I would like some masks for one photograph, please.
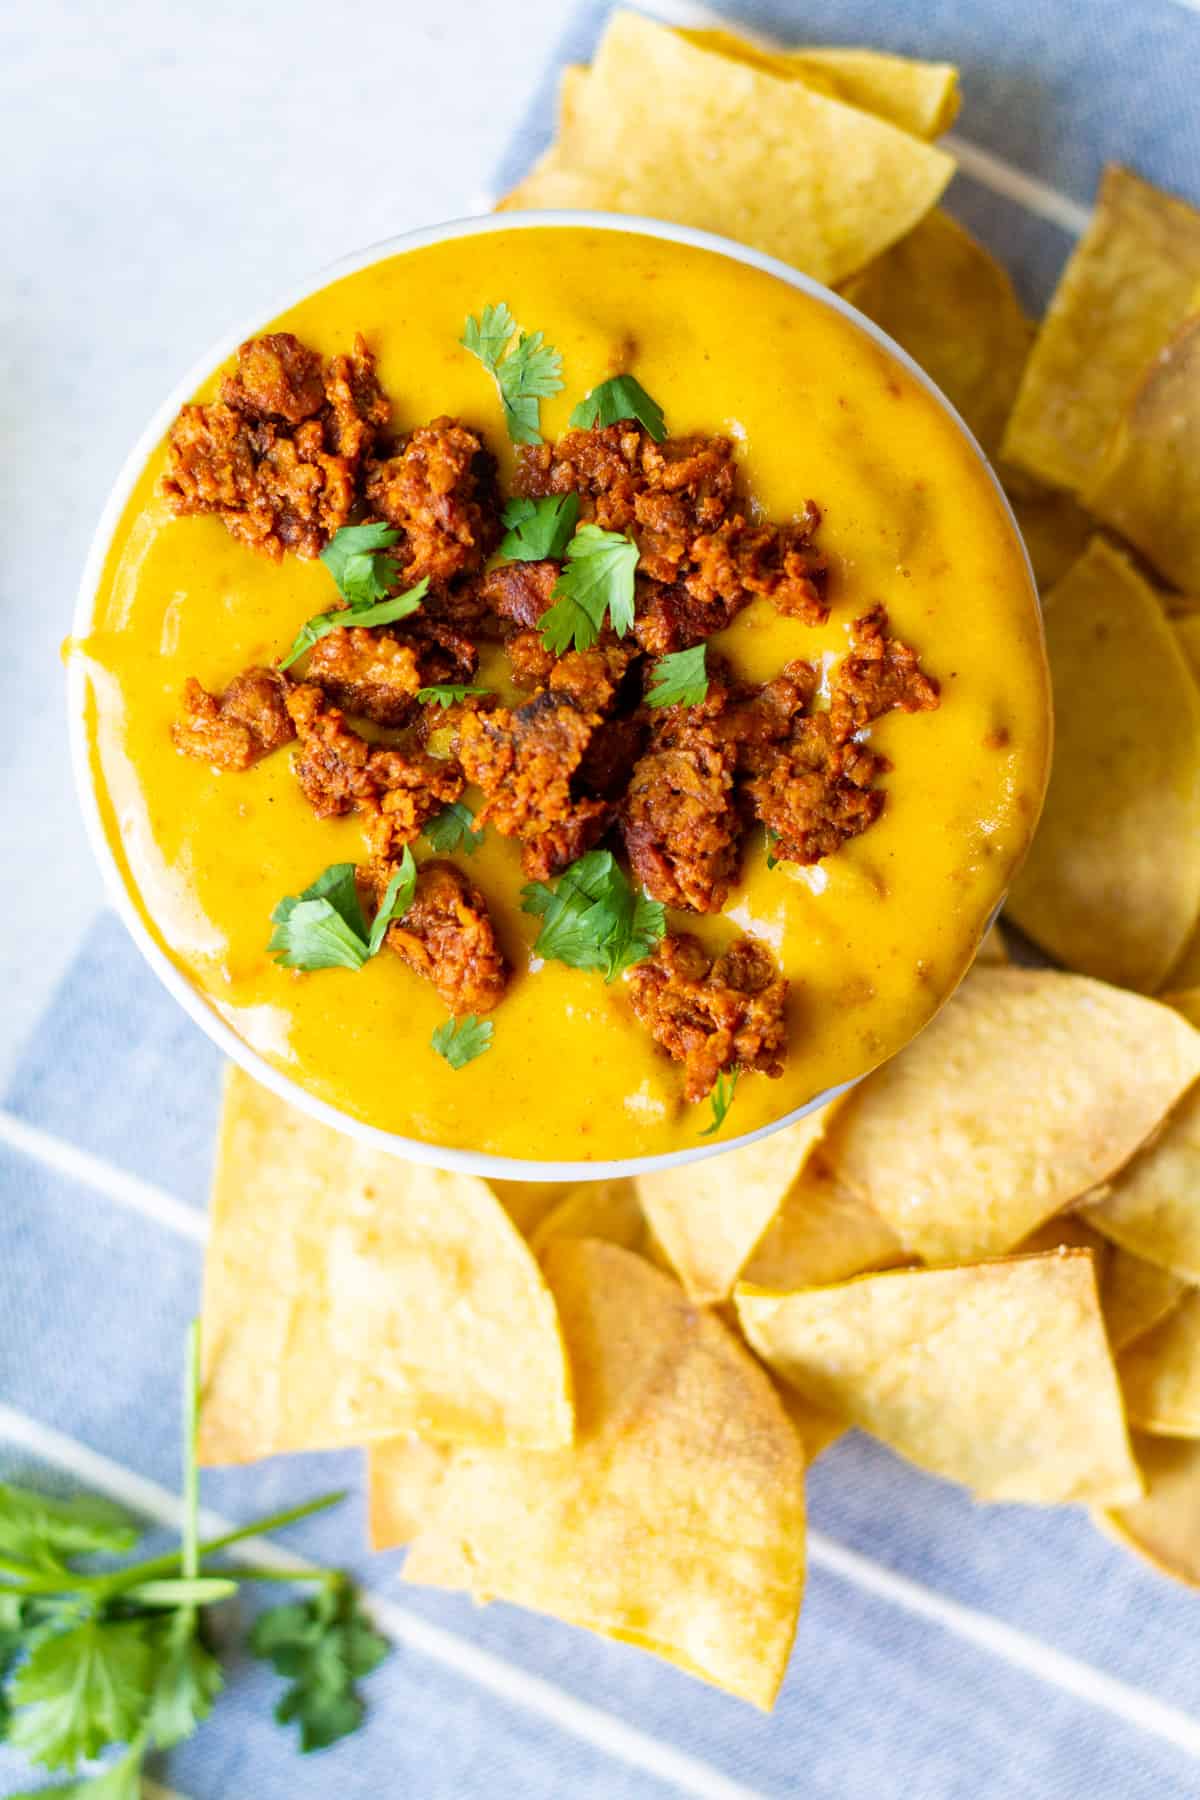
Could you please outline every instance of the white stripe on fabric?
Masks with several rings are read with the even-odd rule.
[[[207,1215],[161,1190],[83,1150],[30,1125],[12,1113],[0,1109],[0,1144],[27,1156],[64,1177],[105,1195],[124,1207],[191,1240],[202,1244],[208,1236]]]
[[[1090,219],[1090,208],[954,132],[942,139],[947,150],[957,158],[962,173],[988,189],[1016,202],[1025,210],[1073,235],[1080,235]],[[761,34],[698,0],[644,0],[641,9],[667,25],[697,28],[733,28],[765,49],[780,48],[778,41]],[[1178,0],[1182,4],[1200,9],[1200,0]]]
[[[813,1531],[808,1538],[810,1562],[816,1566],[948,1631],[1014,1667],[1200,1759],[1200,1720],[1165,1704],[1141,1690],[1057,1650],[1028,1633],[962,1605]],[[106,1163],[0,1112],[0,1138],[59,1171],[73,1174],[117,1202],[193,1237],[205,1235],[206,1224],[189,1208]],[[581,1704],[531,1676],[508,1670],[505,1664],[396,1608],[404,1627],[389,1623],[393,1634],[493,1691],[553,1717],[552,1707],[575,1709]],[[148,1515],[174,1520],[179,1506],[174,1496],[58,1433],[0,1405],[0,1430],[32,1450],[37,1442],[63,1449],[43,1448],[39,1453],[103,1487],[111,1479],[124,1485],[119,1497]],[[277,1566],[300,1566],[288,1553],[267,1545],[261,1554],[283,1560]],[[609,1716],[583,1707],[584,1720]],[[563,1728],[587,1737],[580,1725],[563,1723]],[[745,1793],[728,1787],[691,1792]],[[509,1693],[505,1684],[511,1674],[520,1692]],[[541,1700],[521,1699],[520,1694],[541,1693]],[[216,1520],[210,1528],[216,1535],[225,1528]],[[656,1744],[634,1732],[635,1741]]]
[[[643,1732],[407,1611],[398,1603],[368,1590],[361,1596],[368,1611],[392,1641],[403,1644],[509,1704],[539,1716],[603,1754],[699,1800],[766,1800],[757,1791],[726,1778],[703,1762]],[[0,1403],[0,1439],[70,1474],[85,1485],[162,1524],[179,1525],[181,1500],[166,1488],[23,1413]],[[230,1557],[284,1573],[309,1572],[315,1565],[266,1539],[252,1538],[230,1548]],[[205,1536],[220,1536],[235,1528],[231,1522],[203,1507],[199,1522]]]

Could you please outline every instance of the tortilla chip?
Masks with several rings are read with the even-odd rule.
[[[548,1447],[569,1441],[573,1424],[568,1372],[553,1302],[533,1255],[485,1182],[408,1164],[313,1122],[232,1067],[228,1074],[213,1196],[212,1230],[205,1267],[200,1460],[207,1464],[236,1463],[284,1451],[338,1447],[409,1432],[462,1441]]]
[[[816,1405],[843,1415],[921,1468],[964,1484],[980,1499],[1050,1502],[1122,1502],[1139,1496],[1142,1487],[1130,1450],[1089,1251],[1065,1251],[945,1269],[900,1270],[864,1276],[842,1285],[782,1296],[738,1286],[737,1305],[749,1342],[777,1372]]]
[[[752,1251],[775,1216],[817,1142],[823,1137],[837,1102],[809,1113],[791,1126],[721,1156],[639,1177],[636,1184],[641,1207],[653,1234],[692,1299],[705,1304],[726,1299]]]
[[[1086,1208],[1085,1217],[1099,1232],[1132,1253],[1190,1282],[1200,1284],[1200,1088],[1195,1088],[1178,1103],[1153,1141],[1108,1182],[1101,1198]]]
[[[1181,588],[1200,586],[1200,317],[1193,317],[1154,359],[1125,409],[1087,499],[1096,517],[1122,534],[1144,554],[1161,575]]]
[[[1110,1248],[1100,1280],[1101,1303],[1114,1355],[1127,1348],[1150,1331],[1169,1314],[1190,1289],[1183,1279],[1131,1253],[1117,1244]]]
[[[1173,620],[1173,628],[1181,650],[1194,678],[1200,682],[1200,611],[1177,615]]]
[[[1094,531],[1094,524],[1090,516],[1073,496],[1065,491],[1046,488],[1030,480],[1019,484],[1014,481],[1007,482],[1009,497],[1028,551],[1039,590],[1043,595],[1058,584],[1085,550]]]
[[[409,1434],[372,1445],[367,1451],[367,1490],[369,1546],[377,1551],[408,1544],[433,1516],[456,1447]]]
[[[1200,1030],[1200,986],[1175,989],[1161,996],[1162,1000],[1176,1010],[1196,1028]]]
[[[767,1376],[736,1338],[647,1262],[613,1245],[563,1238],[546,1247],[545,1269],[562,1317],[577,1394],[577,1435],[573,1446],[534,1457],[506,1451],[461,1451],[454,1459],[435,1517],[413,1543],[404,1579],[509,1600],[639,1644],[761,1707],[770,1707],[785,1669],[805,1577],[802,1446]]]
[[[646,1242],[646,1226],[634,1182],[629,1180],[583,1182],[572,1188],[543,1218],[530,1240],[536,1253],[542,1256],[548,1243],[562,1237],[600,1239],[643,1254]]]
[[[843,295],[907,350],[953,403],[988,455],[995,456],[1015,398],[1034,333],[1005,270],[962,226],[941,210],[932,211],[887,252],[842,287]]]
[[[933,1264],[1008,1252],[1042,1222],[1121,1169],[1200,1072],[1200,1035],[1169,1007],[1084,978],[1053,971],[983,966],[972,970],[955,996],[905,1051],[867,1078],[848,1101],[835,1145],[838,1174],[870,1202],[910,1251]]]
[[[838,1282],[860,1273],[894,1266],[910,1259],[892,1231],[860,1195],[840,1181],[834,1168],[818,1147],[808,1159],[741,1273],[744,1282],[761,1288],[786,1291]]]
[[[915,135],[930,140],[950,128],[961,104],[956,67],[859,48],[804,47],[792,50],[766,50],[724,29],[683,29],[678,34],[700,47],[749,64],[773,74],[799,80],[816,91],[826,93]]]
[[[1103,175],[1091,225],[1068,262],[1032,351],[1003,443],[1003,456],[1053,485],[1086,494],[1102,468],[1107,441],[1143,372],[1191,311],[1200,278],[1200,212],[1115,165]]]
[[[977,947],[975,959],[976,963],[1005,966],[1011,964],[1011,959],[1001,925],[997,920],[987,931]]]
[[[643,16],[622,11],[613,15],[587,80],[574,86],[569,135],[505,201],[505,206],[583,205],[609,211],[649,215],[716,231],[765,251],[829,284],[845,280],[909,230],[935,204],[954,169],[950,156],[884,121],[753,65],[705,50]]]
[[[1159,988],[1189,939],[1200,912],[1200,695],[1153,591],[1121,553],[1099,538],[1046,600],[1045,621],[1055,700],[1056,746],[1044,814],[1025,864],[1014,883],[1007,910],[1015,922],[1055,958],[1085,973],[1148,992]]]
[[[1200,1290],[1194,1289],[1150,1332],[1136,1341],[1121,1357],[1118,1368],[1130,1422],[1142,1430],[1158,1435],[1200,1438]]]
[[[1160,1572],[1189,1585],[1200,1587],[1200,1444],[1133,1433],[1134,1451],[1147,1486],[1144,1498],[1122,1508],[1095,1512],[1096,1523],[1109,1535],[1144,1558]]]
[[[523,1236],[530,1238],[544,1219],[570,1191],[570,1184],[565,1182],[553,1183],[526,1182],[509,1180],[489,1180],[487,1184]]]

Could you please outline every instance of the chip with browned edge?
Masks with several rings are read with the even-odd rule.
[[[695,1307],[671,1279],[616,1245],[563,1238],[548,1245],[543,1263],[561,1315],[575,1382],[578,1432],[573,1446],[542,1454],[468,1450],[457,1452],[430,1522],[414,1541],[404,1578],[516,1602],[640,1645],[764,1708],[773,1702],[792,1642],[804,1579],[804,1458],[801,1444],[765,1372],[717,1318]]]
[[[1056,971],[978,966],[916,1042],[860,1085],[838,1127],[837,1170],[878,1211],[909,1250],[933,1264],[1003,1253],[1018,1245],[1038,1224],[1114,1174],[1147,1139],[1200,1072],[1200,1035],[1172,1009],[1132,993]]]
[[[1144,991],[1157,990],[1178,958],[1200,914],[1200,693],[1152,589],[1120,552],[1098,537],[1046,600],[1045,618],[1056,713],[1055,755],[1042,820],[1008,903],[1011,917],[1050,954],[1074,969]]]
[[[748,1341],[777,1373],[816,1405],[841,1414],[923,1469],[967,1485],[979,1498],[1059,1503],[1082,1501],[1117,1503],[1138,1497],[1142,1487],[1129,1447],[1119,1388],[1106,1335],[1089,1251],[1060,1251],[944,1269],[899,1270],[863,1276],[844,1284],[781,1295],[739,1285],[736,1304]]]
[[[296,1112],[235,1068],[229,1071],[214,1182],[212,1229],[205,1270],[200,1456],[207,1465],[240,1462],[276,1453],[356,1444],[409,1431],[461,1441],[548,1447],[569,1441],[573,1427],[569,1375],[554,1304],[530,1250],[486,1182],[409,1164],[361,1144]]]

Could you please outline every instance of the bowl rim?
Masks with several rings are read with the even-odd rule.
[[[462,238],[524,230],[576,228],[645,236],[721,256],[774,277],[846,319],[892,357],[920,384],[954,425],[988,478],[1022,553],[1031,594],[1037,603],[1037,584],[1013,508],[988,457],[955,407],[916,361],[881,328],[829,287],[766,253],[711,232],[646,216],[559,209],[474,215],[386,237],[321,267],[219,339],[194,363],[157,408],[125,458],[107,498],[88,548],[73,612],[70,641],[76,646],[88,637],[110,544],[137,480],[180,409],[212,371],[279,314],[333,282],[397,255]],[[67,659],[68,737],[73,780],[91,850],[99,867],[106,896],[159,981],[222,1053],[277,1096],[318,1121],[373,1148],[420,1164],[488,1179],[571,1183],[625,1178],[687,1165],[742,1149],[789,1126],[852,1089],[869,1071],[823,1092],[778,1119],[738,1137],[657,1154],[593,1161],[521,1159],[424,1142],[374,1126],[326,1102],[269,1062],[240,1037],[157,942],[142,917],[116,858],[102,817],[87,725],[88,676],[86,658],[75,650]],[[936,1012],[952,996],[953,986],[940,1000]]]

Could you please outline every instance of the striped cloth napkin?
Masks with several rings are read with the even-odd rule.
[[[398,1556],[365,1557],[361,1468],[357,1455],[309,1456],[205,1476],[204,1501],[215,1517],[239,1521],[343,1484],[353,1499],[287,1536],[287,1549],[357,1570],[396,1649],[368,1684],[370,1728],[319,1757],[300,1759],[269,1717],[278,1683],[264,1665],[231,1659],[230,1686],[209,1723],[170,1759],[170,1789],[193,1800],[505,1799],[652,1800],[655,1795],[796,1796],[817,1800],[1183,1800],[1200,1792],[1200,1600],[1153,1575],[1097,1535],[1083,1514],[973,1505],[959,1490],[920,1475],[854,1434],[823,1456],[810,1477],[812,1571],[796,1652],[775,1714],[768,1719],[645,1656],[529,1614],[401,1586]],[[184,1327],[197,1308],[219,1072],[217,1055],[149,975],[114,917],[102,914],[29,1045],[0,1110],[0,1472],[9,1477],[108,1492],[164,1527],[175,1517],[178,1394]],[[1115,158],[1200,202],[1200,12],[1182,0],[921,0],[828,0],[808,13],[784,0],[730,5],[730,20],[790,41],[855,42],[953,60],[962,68],[966,105],[952,144],[962,167],[947,204],[1005,260],[1031,310],[1041,308],[1085,213],[1102,162]],[[503,193],[549,139],[557,67],[589,56],[607,8],[582,6],[494,183]],[[30,1787],[29,1768],[0,1747],[0,1795]],[[650,9],[676,23],[713,22],[703,9],[664,1]]]

